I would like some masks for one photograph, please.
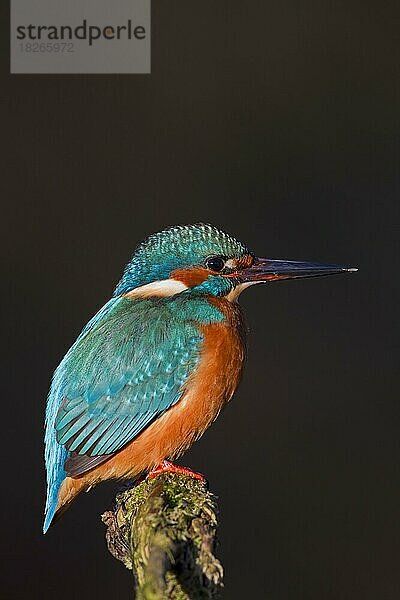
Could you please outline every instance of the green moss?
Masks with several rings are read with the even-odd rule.
[[[165,473],[151,480],[145,480],[138,484],[119,493],[116,498],[116,506],[113,513],[106,513],[109,519],[107,537],[110,551],[129,568],[134,571],[137,597],[146,600],[160,600],[164,599],[179,600],[216,598],[222,586],[223,568],[214,555],[217,522],[215,498],[207,489],[206,484],[193,478],[178,474]]]

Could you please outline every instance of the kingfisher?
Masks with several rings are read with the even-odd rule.
[[[174,226],[152,235],[137,247],[110,299],[86,325],[54,373],[46,407],[45,458],[47,474],[47,496],[43,532],[66,510],[78,494],[107,479],[137,479],[144,476],[155,477],[162,472],[175,472],[202,479],[202,475],[172,462],[180,456],[205,432],[232,397],[240,381],[246,354],[246,329],[242,312],[237,300],[243,289],[260,283],[352,272],[355,268],[320,263],[259,258],[237,239],[212,225],[200,223],[186,226]]]

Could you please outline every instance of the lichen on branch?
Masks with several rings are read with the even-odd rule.
[[[142,600],[185,600],[217,598],[222,587],[223,570],[221,564],[214,555],[216,543],[217,511],[214,496],[208,491],[206,483],[181,474],[164,473],[151,480],[147,479],[120,492],[116,498],[114,510],[103,514],[102,519],[107,527],[106,537],[109,551],[129,569],[133,570],[136,598]]]

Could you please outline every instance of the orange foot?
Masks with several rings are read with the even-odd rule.
[[[205,478],[201,473],[195,472],[190,469],[186,467],[176,465],[170,461],[164,460],[161,464],[151,470],[148,475],[148,479],[152,479],[161,474],[166,472],[182,474],[196,479],[204,482]]]

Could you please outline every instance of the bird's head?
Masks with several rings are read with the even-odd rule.
[[[214,226],[200,223],[193,225],[172,227],[152,235],[139,245],[126,267],[122,278],[115,291],[114,296],[125,295],[129,297],[146,296],[171,296],[181,292],[192,290],[197,294],[203,294],[235,300],[243,289],[258,283],[282,280],[336,274],[358,270],[353,268],[309,262],[278,260],[259,258],[242,243]]]

